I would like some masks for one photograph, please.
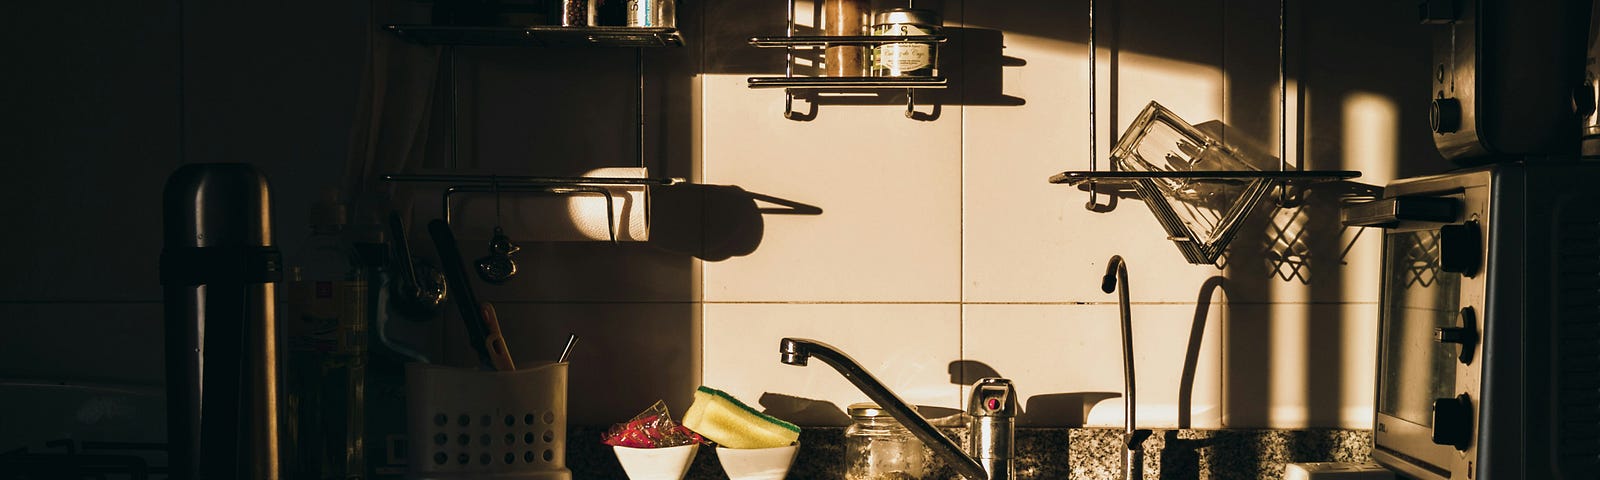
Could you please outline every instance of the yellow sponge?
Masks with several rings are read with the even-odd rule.
[[[793,424],[757,411],[722,391],[700,385],[694,394],[694,401],[683,417],[683,425],[722,446],[738,449],[771,448],[787,446],[798,440],[800,428]]]

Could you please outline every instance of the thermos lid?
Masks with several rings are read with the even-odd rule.
[[[930,10],[903,8],[893,8],[876,13],[874,17],[874,25],[899,24],[927,25],[938,26],[943,24],[938,13]]]

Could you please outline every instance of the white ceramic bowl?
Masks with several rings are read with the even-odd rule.
[[[681,480],[689,469],[698,449],[698,443],[684,446],[658,448],[637,448],[614,446],[614,451],[620,463],[630,480]]]
[[[798,451],[798,443],[789,446],[758,449],[734,449],[720,446],[716,448],[718,459],[725,473],[733,480],[783,480],[791,466]]]

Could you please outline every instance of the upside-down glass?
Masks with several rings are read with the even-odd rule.
[[[1152,178],[1139,180],[1135,187],[1191,263],[1213,263],[1219,257],[1239,225],[1269,188],[1271,182],[1257,178],[1231,179],[1199,178]],[[1255,167],[1244,161],[1230,148],[1186,122],[1158,103],[1151,101],[1112,148],[1111,157],[1118,170],[1137,172],[1241,171],[1258,171]]]

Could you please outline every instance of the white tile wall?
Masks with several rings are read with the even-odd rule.
[[[1123,426],[1123,393],[1125,389],[1121,349],[1120,319],[1117,305],[968,305],[963,307],[962,328],[963,360],[984,365],[972,365],[971,371],[993,372],[1014,382],[1025,412],[1018,419],[1019,425],[1064,425]],[[1148,304],[1132,306],[1137,403],[1136,418],[1140,427],[1167,428],[1176,427],[1215,428],[1220,426],[1222,379],[1220,373],[1224,307],[1220,305]]]
[[[1241,428],[1264,427],[1296,428],[1318,426],[1334,426],[1350,428],[1371,428],[1373,408],[1378,308],[1376,304],[1347,304],[1339,305],[1282,303],[1267,305],[1229,304],[1224,354],[1224,425]]]
[[[748,404],[765,409],[779,417],[807,425],[827,424],[842,425],[848,421],[843,410],[852,403],[867,401],[867,397],[824,362],[813,358],[805,368],[780,363],[779,344],[784,337],[807,338],[829,344],[852,358],[905,401],[914,405],[952,409],[961,407],[959,382],[952,382],[951,367],[962,358],[961,306],[950,304],[709,304],[704,305],[703,383],[728,392]],[[828,402],[819,405],[805,400]],[[923,408],[925,414],[936,410]]]
[[[1081,5],[1037,0],[995,8],[975,2],[945,2],[949,26],[965,28],[961,75],[973,83],[952,88],[939,120],[927,124],[903,120],[896,105],[822,105],[811,122],[783,120],[780,93],[744,89],[745,74],[702,76],[703,179],[819,206],[819,216],[764,216],[761,244],[744,256],[704,263],[704,380],[744,396],[768,394],[779,383],[837,407],[862,397],[831,372],[796,374],[771,358],[778,337],[822,330],[854,356],[872,358],[870,368],[922,370],[960,358],[955,372],[907,376],[895,389],[905,392],[942,391],[983,371],[1015,379],[1031,425],[1119,425],[1122,419],[1120,350],[1113,297],[1098,290],[1106,259],[1116,253],[1128,259],[1138,346],[1141,424],[1157,427],[1364,427],[1370,422],[1372,344],[1379,249],[1375,234],[1339,228],[1336,195],[1319,193],[1303,212],[1279,211],[1264,203],[1241,232],[1222,267],[1186,264],[1142,203],[1125,199],[1110,213],[1087,212],[1085,192],[1044,182],[1054,172],[1088,169],[1086,27]],[[1278,121],[1276,44],[1276,4],[1138,1],[1101,13],[1098,85],[1099,156],[1149,101],[1157,100],[1192,123],[1229,122],[1232,138],[1276,153]],[[1423,150],[1410,132],[1395,137],[1355,124],[1407,125],[1417,120],[1408,106],[1427,92],[1404,89],[1398,72],[1339,74],[1358,66],[1348,52],[1334,56],[1343,68],[1296,58],[1290,92],[1311,105],[1291,104],[1291,161],[1305,156],[1313,167],[1375,169],[1375,184],[1394,177],[1385,164]],[[951,332],[930,329],[900,342],[884,343],[873,332],[927,324],[927,309],[958,325],[958,358],[937,350],[907,360],[896,357],[905,344],[940,345]],[[1354,16],[1303,6],[1291,19],[1319,33]],[[1404,63],[1427,57],[1425,40],[1383,51],[1384,61]],[[1385,21],[1360,27],[1374,37],[1406,41],[1408,27]],[[1322,39],[1297,39],[1293,51],[1323,54],[1342,48]],[[978,39],[996,31],[1005,45],[995,60]],[[1293,244],[1303,256],[1273,262],[1281,243]],[[1183,409],[1178,397],[1186,363],[1194,370]],[[802,422],[837,423],[838,416],[794,413]],[[707,65],[757,65],[741,54],[734,60],[707,59]],[[1194,330],[1198,307],[1206,322]],[[716,46],[718,59],[735,48]],[[737,43],[737,35],[708,36]],[[960,406],[960,394],[942,404]]]
[[[743,76],[715,75],[704,78],[702,111],[705,116],[703,182],[716,185],[735,185],[752,192],[816,206],[821,215],[765,215],[755,253],[705,265],[705,301],[873,301],[955,301],[959,299],[961,208],[960,109],[948,107],[937,122],[909,121],[896,106],[821,106],[815,121],[799,122],[783,118],[781,91],[748,89]]]

